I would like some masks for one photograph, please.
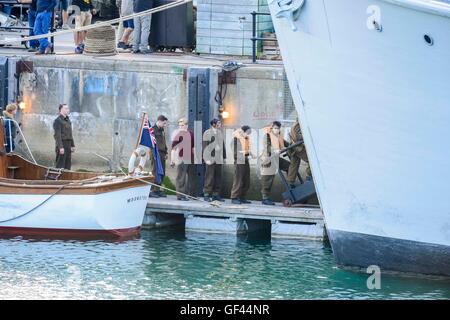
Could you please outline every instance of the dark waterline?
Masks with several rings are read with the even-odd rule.
[[[380,290],[368,290],[366,282],[369,275],[336,268],[330,246],[319,242],[292,240],[272,240],[255,236],[237,237],[230,235],[187,233],[181,229],[143,231],[141,237],[121,242],[44,240],[0,239],[0,299],[175,299],[450,299],[450,279],[430,279],[389,275],[382,274]]]

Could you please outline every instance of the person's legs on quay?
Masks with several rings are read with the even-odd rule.
[[[209,201],[213,200],[211,199],[214,187],[215,175],[214,168],[215,164],[209,164],[211,165],[206,164],[205,167],[205,177],[203,193],[204,193],[204,200],[209,202]]]
[[[245,171],[245,164],[236,164],[235,167],[233,179],[233,183],[231,191],[231,195],[232,203],[237,204],[242,204],[241,200],[240,200],[243,194],[242,190],[244,189],[244,179],[243,179]]]
[[[52,13],[50,12],[41,12],[37,14],[35,23],[35,27],[34,29],[35,35],[39,35],[46,34],[49,32],[51,23],[51,17]],[[39,39],[39,54],[46,54],[51,53],[52,45],[48,40],[48,38],[41,38],[43,39]]]
[[[217,164],[217,162],[214,166],[214,178],[213,193],[212,200],[215,201],[219,201],[223,202],[225,200],[221,197],[222,181],[222,164]]]
[[[142,21],[142,17],[135,17],[133,20],[134,28],[134,32],[132,48],[133,50],[132,52],[135,54],[140,53],[140,37],[142,25],[141,23]]]
[[[28,18],[29,28],[31,28],[29,31],[29,36],[33,36],[34,34],[34,28],[36,17],[36,11],[30,8],[28,12]],[[39,41],[37,40],[30,40],[29,43],[29,52],[35,52],[39,47]]]
[[[241,194],[240,201],[245,204],[249,204],[252,202],[248,200],[247,201],[246,196],[248,191],[250,187],[250,166],[247,158],[246,161],[244,165],[243,166],[243,182]]]
[[[274,205],[274,204],[270,198],[270,194],[274,179],[275,175],[262,175],[261,178],[261,188],[262,200],[262,204],[267,205]]]
[[[177,166],[176,187],[177,195],[177,199],[180,200],[188,200],[185,194],[187,194],[188,190],[188,183],[187,178],[188,168],[188,164],[182,163],[181,163]]]
[[[140,17],[141,21],[141,28],[140,33],[139,48],[140,52],[144,54],[148,54],[152,52],[149,48],[149,39],[151,24],[151,15],[145,15],[147,16]]]

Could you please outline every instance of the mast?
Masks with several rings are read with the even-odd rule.
[[[141,139],[143,126],[144,125],[145,117],[147,114],[148,113],[144,112],[142,114],[141,122],[139,130],[138,136],[135,147],[135,151],[138,147]]]

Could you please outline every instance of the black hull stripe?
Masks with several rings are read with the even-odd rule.
[[[450,246],[440,245],[371,235],[334,230],[328,230],[328,235],[332,246],[333,252],[338,265],[365,268],[371,265],[376,265],[380,267],[382,271],[396,271],[421,274],[450,276]]]

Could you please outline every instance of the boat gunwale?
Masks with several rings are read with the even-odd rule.
[[[47,194],[57,192],[59,188],[61,190],[58,194],[97,194],[104,193],[143,186],[148,185],[147,183],[151,183],[154,177],[149,175],[147,176],[129,177],[124,180],[118,181],[94,182],[90,184],[83,184],[77,180],[60,180],[60,182],[66,182],[68,183],[54,184],[45,184],[46,180],[28,180],[30,182],[43,182],[43,184],[33,184],[19,183],[27,180],[8,179],[2,178],[0,181],[0,195],[9,194]],[[3,180],[8,180],[7,182]]]

